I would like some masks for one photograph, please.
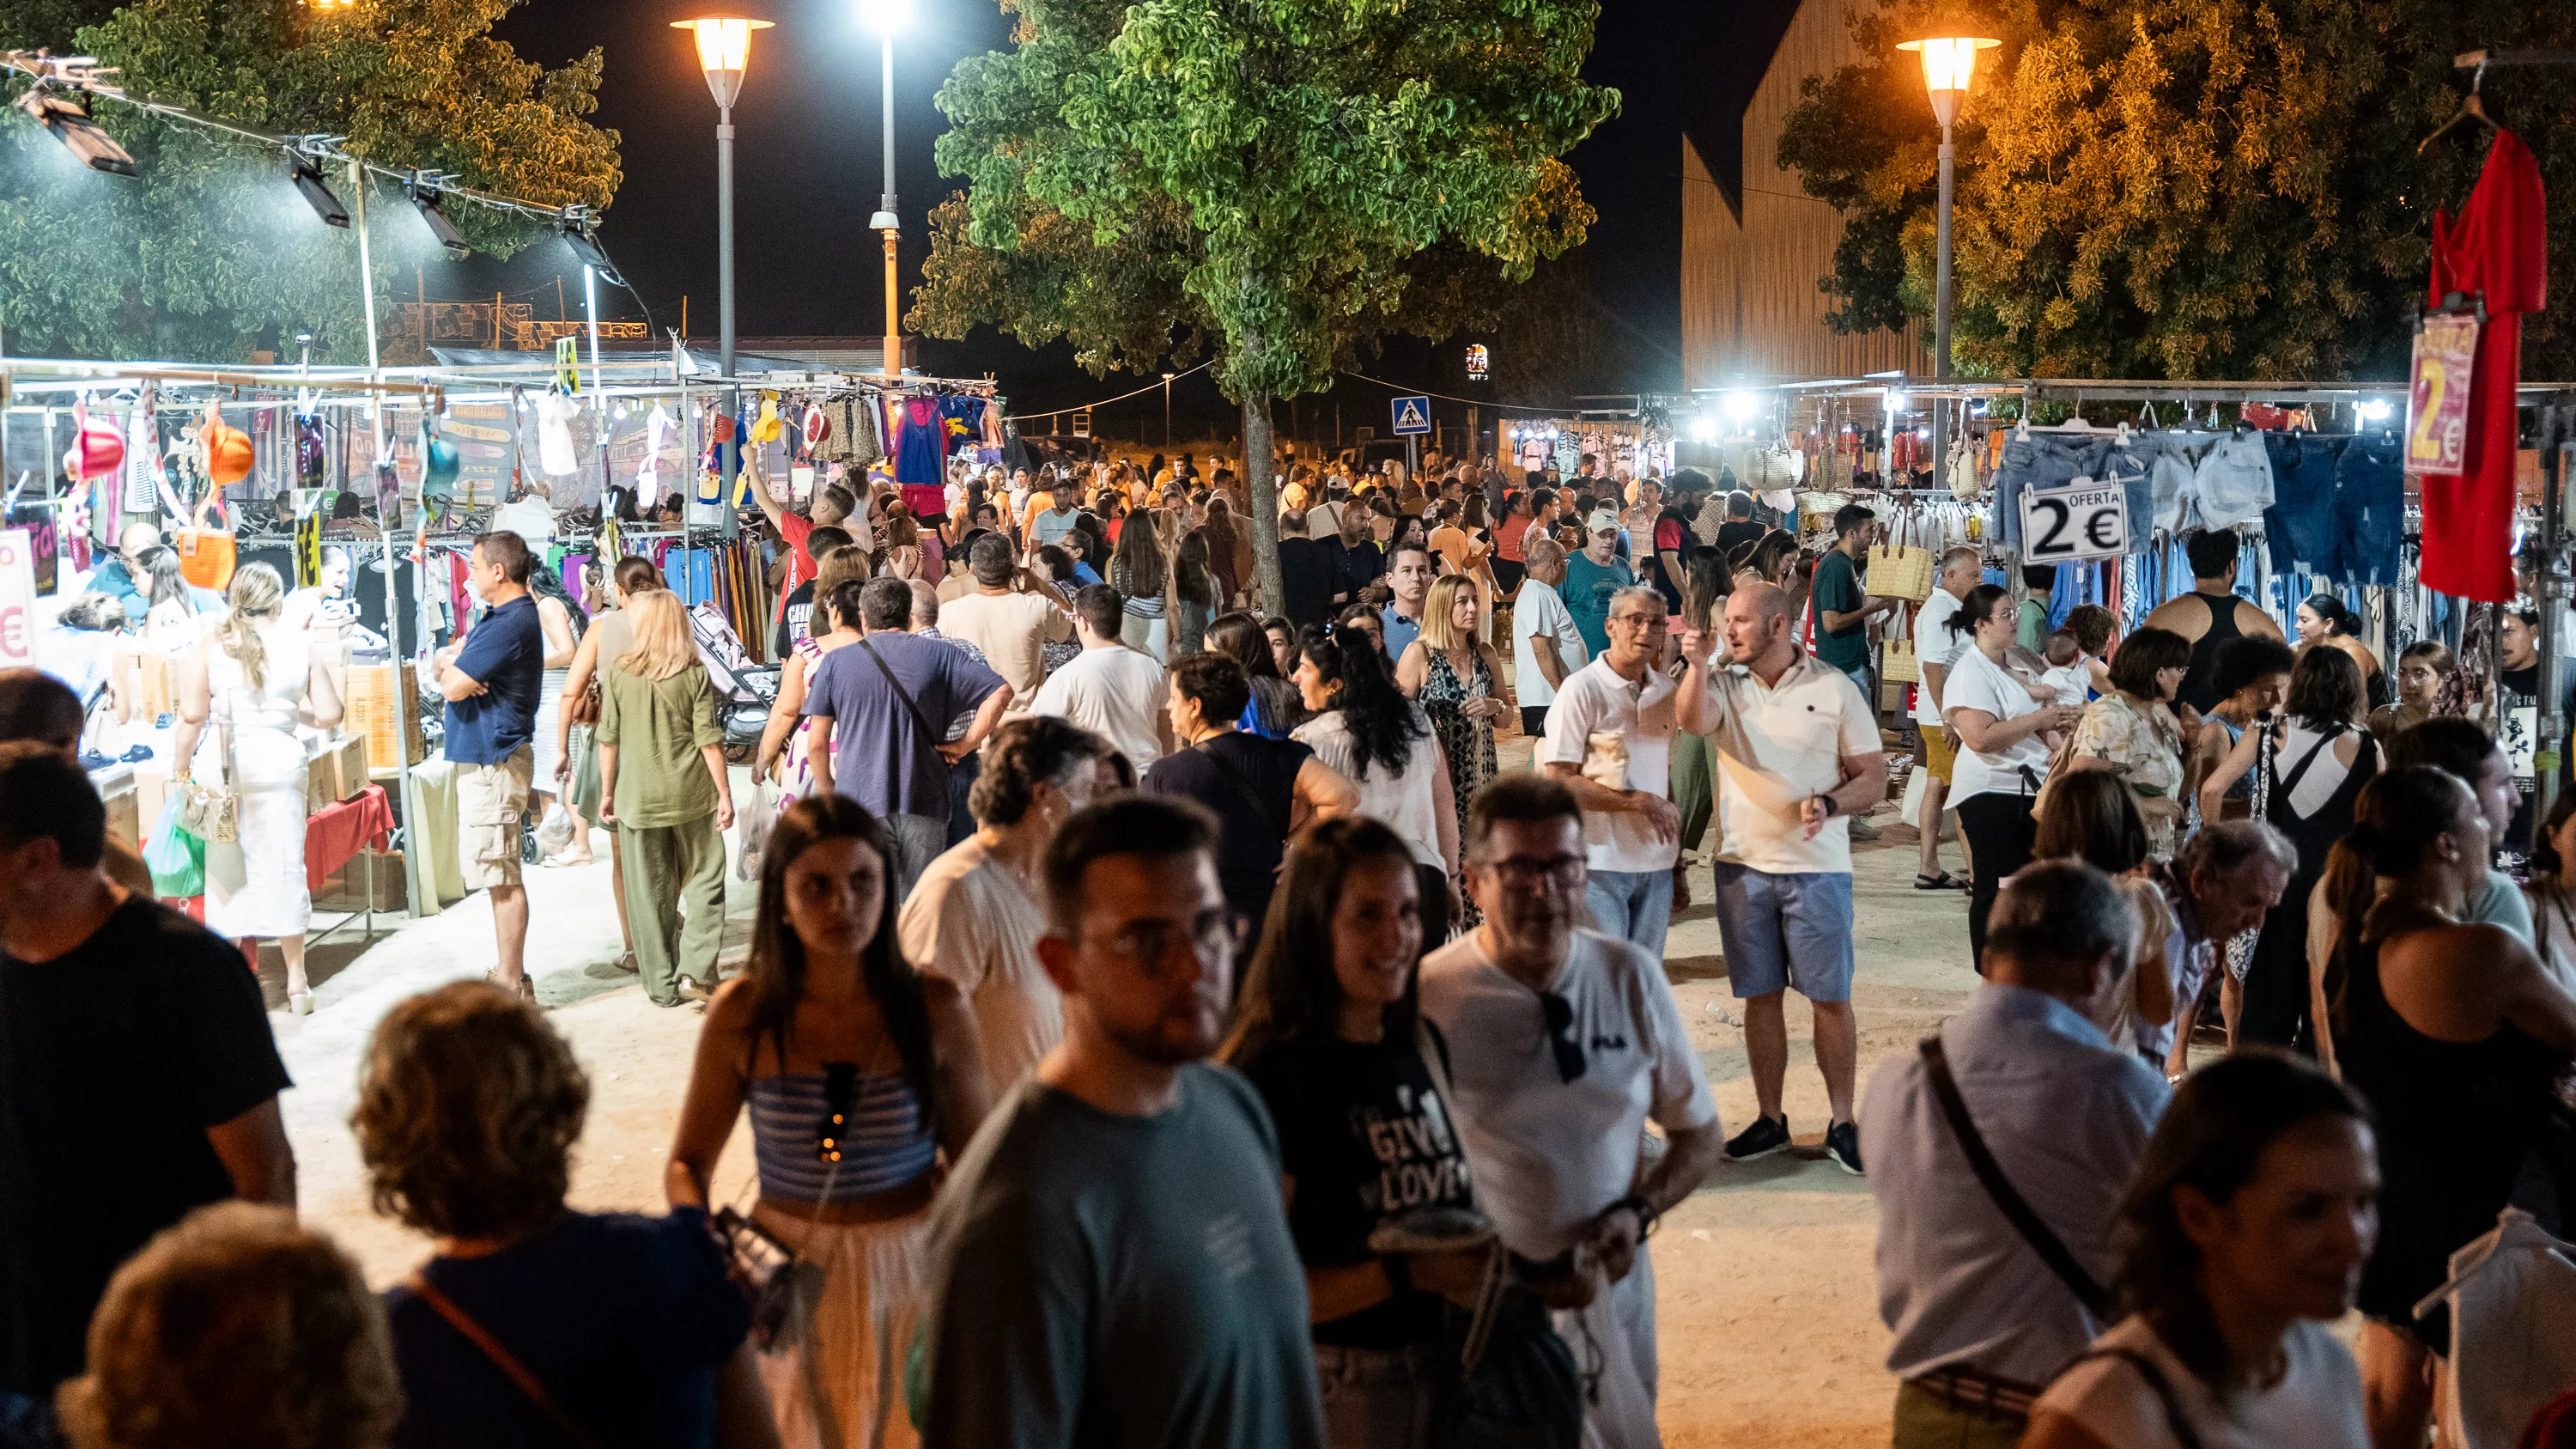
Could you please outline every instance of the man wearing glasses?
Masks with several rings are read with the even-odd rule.
[[[152,523],[140,521],[128,524],[121,534],[117,554],[99,566],[89,584],[90,591],[109,595],[126,604],[127,618],[140,620],[148,609],[147,590],[152,557],[164,546],[159,531]]]
[[[1126,795],[1076,812],[1049,843],[1042,861],[1047,929],[1036,951],[1063,999],[1063,1039],[991,1114],[954,1170],[933,1217],[928,1283],[926,1443],[968,1449],[1189,1444],[1214,1449],[1324,1449],[1303,1268],[1285,1221],[1278,1140],[1256,1089],[1232,1071],[1203,1064],[1219,1043],[1232,997],[1232,929],[1214,858],[1218,824],[1201,806],[1169,797]]]
[[[1424,960],[1419,987],[1421,1008],[1449,1043],[1454,1112],[1483,1208],[1559,1314],[1559,1329],[1590,1368],[1596,1349],[1600,1372],[1584,1436],[1612,1449],[1650,1449],[1660,1443],[1654,1415],[1657,1374],[1653,1273],[1644,1240],[1662,1215],[1695,1189],[1719,1159],[1723,1134],[1709,1087],[1658,959],[1630,942],[1578,926],[1585,881],[1585,812],[1565,783],[1550,776],[1512,773],[1479,790],[1469,809],[1464,857],[1468,889],[1485,914],[1482,925]],[[1668,1144],[1660,1160],[1640,1171],[1645,1122],[1651,1117]]]
[[[1679,855],[1679,815],[1670,798],[1670,751],[1676,725],[1674,681],[1657,668],[1668,621],[1662,596],[1651,587],[1635,586],[1618,590],[1609,603],[1606,652],[1562,680],[1536,757],[1547,773],[1571,791],[1582,809],[1588,881],[1584,892],[1596,928],[1635,943],[1660,963],[1673,903],[1673,870]]]
[[[1771,584],[1738,587],[1724,610],[1724,661],[1712,664],[1713,641],[1692,630],[1680,638],[1686,669],[1678,694],[1680,726],[1711,736],[1719,757],[1721,852],[1715,868],[1717,914],[1731,989],[1745,1005],[1745,1037],[1759,1107],[1757,1119],[1725,1148],[1731,1161],[1767,1156],[1791,1145],[1782,1097],[1787,1057],[1784,991],[1793,984],[1812,1006],[1815,1056],[1826,1082],[1831,1114],[1824,1147],[1837,1166],[1857,1175],[1863,1170],[1854,1110],[1857,1035],[1849,996],[1854,963],[1852,873],[1848,829],[1852,818],[1886,798],[1885,758],[1876,722],[1859,689],[1844,671],[1796,647],[1785,593]]]

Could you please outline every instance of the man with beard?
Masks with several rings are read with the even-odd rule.
[[[1203,1063],[1219,1043],[1232,995],[1232,927],[1215,865],[1216,820],[1187,800],[1130,794],[1079,811],[1048,845],[1043,864],[1047,929],[1036,950],[1063,999],[1064,1039],[986,1120],[946,1186],[932,1224],[924,1442],[967,1449],[1190,1444],[1211,1449],[1321,1449],[1323,1441],[1303,1271],[1281,1203],[1279,1141],[1256,1091],[1233,1071]]]

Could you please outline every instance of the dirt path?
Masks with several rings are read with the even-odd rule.
[[[1661,1424],[1673,1449],[1884,1442],[1891,1400],[1871,1267],[1875,1223],[1866,1182],[1842,1173],[1820,1154],[1827,1102],[1812,1061],[1806,1013],[1793,1002],[1786,1107],[1802,1150],[1719,1172],[1704,1190],[1668,1217],[1655,1242],[1660,1300]],[[528,873],[534,923],[529,953],[543,1001],[593,1077],[593,1108],[574,1172],[572,1200],[584,1208],[659,1211],[663,1166],[700,1018],[692,1009],[656,1009],[614,964],[618,938],[604,861],[586,868]],[[400,998],[453,978],[477,976],[492,960],[489,914],[477,896],[439,916],[411,924],[319,982],[315,1015],[271,1017],[297,1086],[284,1100],[306,1216],[347,1243],[377,1283],[391,1282],[427,1252],[424,1241],[372,1212],[347,1120],[367,1031]],[[1861,1079],[1965,1001],[1970,985],[1962,893],[1913,891],[1913,832],[1888,825],[1885,839],[1855,852]],[[1754,1098],[1702,870],[1695,872],[1695,906],[1677,916],[1667,966],[1730,1131],[1751,1118]],[[740,1193],[751,1171],[747,1126],[739,1128],[717,1176],[720,1200]],[[738,958],[747,938],[750,889],[734,882],[728,951]]]

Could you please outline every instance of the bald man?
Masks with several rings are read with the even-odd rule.
[[[77,695],[61,680],[33,668],[0,669],[0,744],[29,740],[53,747],[78,766],[79,744],[86,716]],[[110,880],[148,898],[155,895],[150,873],[135,851],[112,837],[106,840],[100,868]]]
[[[140,620],[147,611],[146,585],[137,583],[148,576],[151,555],[162,547],[161,533],[153,524],[135,521],[127,526],[121,536],[118,553],[95,570],[88,587],[90,591],[106,594],[125,603],[127,618]]]
[[[1749,1160],[1781,1151],[1792,1143],[1782,1100],[1787,1054],[1784,991],[1793,985],[1811,1004],[1816,1058],[1826,1084],[1831,1114],[1823,1145],[1832,1161],[1855,1176],[1863,1171],[1854,1114],[1857,1034],[1849,997],[1854,958],[1850,819],[1885,801],[1887,771],[1875,717],[1849,675],[1796,647],[1787,595],[1769,583],[1736,588],[1723,614],[1724,663],[1711,665],[1716,642],[1694,629],[1680,638],[1686,669],[1676,701],[1681,727],[1709,735],[1721,756],[1716,909],[1732,992],[1744,1004],[1745,1034],[1760,1115],[1725,1148],[1730,1159]]]

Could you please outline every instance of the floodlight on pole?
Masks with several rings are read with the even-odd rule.
[[[1899,43],[1898,49],[1920,53],[1930,102],[1941,133],[1938,155],[1934,364],[1935,379],[1947,379],[1951,372],[1950,326],[1952,253],[1951,230],[1955,151],[1952,128],[1973,80],[1978,52],[2000,46],[1999,40],[1953,30],[1947,34]],[[1932,481],[1936,487],[1947,481],[1948,421],[1946,409],[1935,403]]]
[[[288,151],[291,177],[294,187],[324,224],[339,229],[350,229],[351,213],[331,189],[325,177],[319,157],[303,146],[297,145]],[[289,138],[292,144],[306,138]]]
[[[15,106],[37,122],[88,169],[130,177],[138,174],[134,158],[92,120],[89,114],[78,102],[40,83],[19,99]]]
[[[447,184],[454,177],[426,171],[413,171],[404,182],[406,194],[434,236],[454,259],[462,260],[471,252],[470,244],[441,206],[440,197]]]

